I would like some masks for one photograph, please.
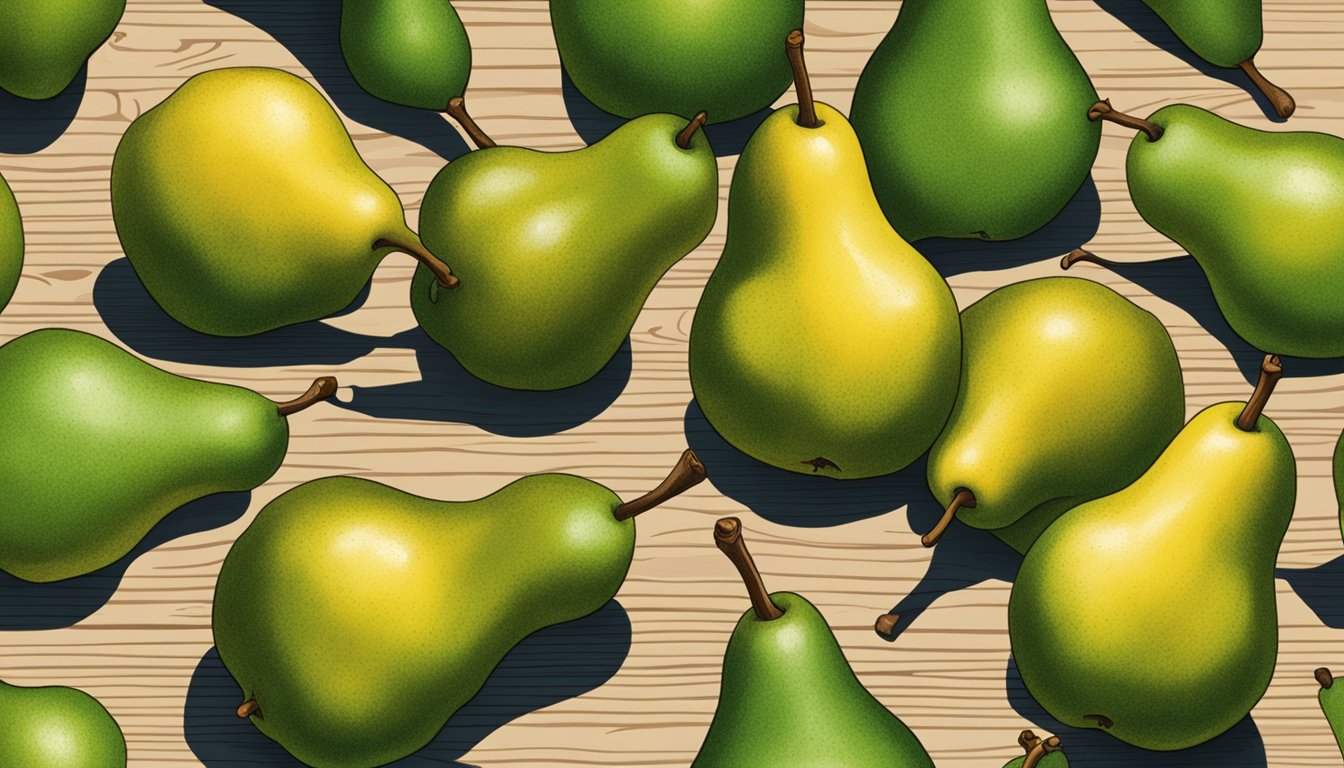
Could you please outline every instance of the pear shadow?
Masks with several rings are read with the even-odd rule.
[[[881,515],[909,505],[911,518],[937,517],[943,511],[933,500],[926,483],[926,459],[922,457],[901,471],[877,478],[846,480],[795,473],[765,464],[739,451],[720,436],[708,422],[697,403],[692,399],[684,418],[684,429],[688,446],[695,451],[707,468],[708,478],[719,492],[745,506],[763,518],[775,523],[801,527],[831,527]]]
[[[335,405],[378,418],[468,423],[495,434],[512,437],[534,437],[553,434],[585,424],[607,409],[624,390],[631,376],[632,358],[630,342],[626,340],[609,363],[593,378],[577,386],[555,391],[528,391],[503,388],[482,381],[463,368],[452,355],[417,327],[384,341],[385,345],[414,350],[421,377],[419,381],[372,387],[352,386],[350,402],[332,401]]]
[[[89,574],[57,582],[41,584],[24,581],[7,573],[0,573],[0,630],[44,630],[68,627],[86,619],[108,602],[132,562],[145,553],[161,545],[185,536],[225,526],[241,518],[248,508],[251,497],[250,491],[212,495],[189,503],[175,510],[157,524],[129,553],[110,565]]]
[[[363,89],[350,73],[341,52],[339,36],[341,3],[330,0],[293,0],[279,4],[273,0],[206,0],[207,4],[236,16],[265,31],[290,51],[318,82],[338,109],[351,119],[384,132],[397,135],[423,146],[446,160],[451,160],[469,151],[466,143],[443,115],[427,110],[395,104],[378,99]]]
[[[1059,737],[1070,765],[1074,768],[1130,768],[1137,765],[1146,768],[1267,768],[1267,755],[1263,740],[1251,716],[1247,716],[1225,733],[1201,745],[1183,750],[1168,752],[1150,751],[1126,744],[1098,729],[1078,729],[1062,724],[1047,713],[1030,695],[1022,681],[1014,659],[1010,657],[1005,676],[1006,690],[1009,702],[1014,710],[1041,729]]]
[[[1089,242],[1097,233],[1101,218],[1101,203],[1095,183],[1090,173],[1070,200],[1056,217],[1039,229],[1024,237],[1013,240],[992,241],[963,238],[927,238],[914,242],[915,247],[946,277],[974,271],[1013,268],[1061,256]]]
[[[57,96],[44,100],[28,100],[0,90],[0,142],[0,154],[31,154],[48,147],[64,134],[73,121],[82,103],[86,88],[88,67],[86,62],[72,82]]]
[[[1284,580],[1325,625],[1335,629],[1344,629],[1344,555],[1323,564],[1310,568],[1298,569],[1276,568],[1275,577]]]
[[[519,717],[592,691],[614,676],[626,660],[631,644],[631,624],[625,611],[615,599],[587,617],[540,630],[522,641],[504,657],[476,696],[460,709],[431,743],[414,754],[391,764],[389,768],[418,768],[432,766],[466,766],[458,760],[491,733]],[[224,666],[215,647],[204,655],[191,680],[184,709],[184,728],[187,745],[206,768],[243,768],[253,766],[299,766],[303,765],[235,712],[242,699],[241,691]]]
[[[1098,6],[1124,24],[1150,44],[1172,54],[1205,76],[1229,83],[1249,93],[1267,118],[1276,123],[1286,122],[1289,118],[1279,117],[1272,104],[1242,70],[1219,67],[1204,60],[1197,55],[1176,35],[1157,14],[1140,0],[1095,0]],[[1265,73],[1269,80],[1275,81],[1272,71]],[[1116,103],[1115,107],[1123,111],[1126,106]],[[1294,89],[1284,87],[1291,94]]]

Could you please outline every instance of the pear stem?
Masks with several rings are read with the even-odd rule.
[[[1271,103],[1279,117],[1285,119],[1289,117],[1295,112],[1296,104],[1292,96],[1285,90],[1271,82],[1259,71],[1254,62],[1254,57],[1239,63],[1240,69],[1245,72],[1256,87]]]
[[[1078,263],[1085,262],[1112,269],[1116,269],[1141,264],[1156,264],[1187,259],[1188,255],[1169,257],[1139,262],[1117,262],[1106,259],[1082,248],[1075,248],[1061,259],[1060,265],[1063,270],[1067,270]]]
[[[1254,431],[1260,417],[1277,383],[1282,377],[1283,372],[1281,362],[1278,356],[1272,355],[1266,355],[1261,367],[1260,376],[1257,384],[1245,407],[1236,422],[1237,427],[1244,431]]]
[[[1022,768],[1037,768],[1041,760],[1049,753],[1058,750],[1061,746],[1061,741],[1057,736],[1052,736],[1043,740],[1037,740],[1028,752],[1023,764]]]
[[[1141,131],[1147,135],[1149,140],[1154,142],[1160,139],[1164,132],[1163,128],[1147,120],[1130,115],[1114,110],[1108,99],[1097,102],[1089,109],[1088,116],[1089,120],[1103,119],[1132,129]]]
[[[687,449],[681,456],[678,462],[663,482],[651,491],[636,499],[622,504],[613,512],[618,522],[630,519],[677,496],[706,479],[705,467],[692,450]]]
[[[246,719],[255,716],[259,718],[263,717],[258,703],[253,699],[249,699],[237,708],[236,713],[239,718]]]
[[[921,541],[924,547],[930,548],[936,545],[949,527],[957,511],[963,508],[976,508],[976,499],[974,493],[968,489],[960,488],[933,529],[921,537]]]
[[[303,394],[289,401],[277,403],[277,409],[280,416],[286,417],[304,410],[317,403],[327,399],[334,395],[338,386],[337,378],[328,376],[318,377]]]
[[[787,38],[787,51],[793,72],[799,107],[798,125],[805,128],[814,128],[819,126],[812,89],[804,55],[804,32],[799,29],[791,32]]]
[[[1334,679],[1329,669],[1324,666],[1315,670],[1314,676],[1322,689],[1329,689],[1333,686]]]
[[[889,637],[893,636],[895,629],[901,618],[899,614],[893,612],[883,614],[875,621],[874,628],[875,632],[885,637]]]
[[[781,617],[785,614],[771,599],[760,574],[741,534],[740,520],[733,517],[720,519],[716,524],[714,534],[716,545],[736,567],[744,582],[754,610],[758,618],[764,621],[771,621]]]
[[[399,241],[388,238],[376,240],[373,246],[374,250],[388,248],[408,254],[430,270],[441,287],[448,289],[457,288],[460,284],[459,278],[454,275],[448,265],[428,251],[417,238],[413,241]]]
[[[471,139],[478,149],[486,149],[496,147],[496,143],[489,135],[485,133],[471,116],[465,106],[465,100],[461,97],[454,97],[449,102],[444,112],[462,127]]]
[[[701,110],[693,117],[685,128],[677,134],[676,141],[677,146],[685,151],[691,149],[691,142],[695,132],[703,128],[707,121],[707,113]]]
[[[1040,743],[1041,739],[1031,729],[1024,729],[1019,735],[1017,742],[1019,746],[1023,749],[1024,753],[1030,753],[1033,747]]]

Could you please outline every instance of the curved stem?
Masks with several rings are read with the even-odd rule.
[[[1320,685],[1322,689],[1328,689],[1332,687],[1334,679],[1329,669],[1324,666],[1315,670],[1314,675],[1315,679]]]
[[[1077,263],[1085,262],[1112,269],[1116,269],[1143,264],[1155,264],[1183,260],[1191,257],[1187,255],[1168,257],[1138,262],[1118,262],[1106,259],[1082,248],[1076,248],[1062,258],[1060,265],[1063,270],[1067,270]]]
[[[237,708],[236,713],[239,718],[246,719],[255,716],[259,718],[263,717],[262,713],[258,704],[254,699],[249,699]]]
[[[1148,137],[1149,141],[1156,141],[1160,139],[1164,132],[1163,128],[1147,120],[1113,110],[1108,99],[1096,103],[1089,109],[1088,118],[1092,120],[1102,119],[1136,130],[1144,132]]]
[[[1259,71],[1254,62],[1254,57],[1240,63],[1239,68],[1245,72],[1256,87],[1270,101],[1278,116],[1285,119],[1289,117],[1295,112],[1296,104],[1292,96],[1285,90],[1271,82]]]
[[[428,251],[417,237],[412,241],[400,241],[390,238],[383,238],[376,241],[373,245],[374,250],[388,248],[408,254],[414,258],[431,271],[441,287],[449,289],[457,288],[460,284],[460,280],[453,273],[448,265]]]
[[[1098,726],[1104,729],[1111,729],[1114,725],[1114,721],[1107,716],[1100,714],[1086,714],[1081,717],[1086,720],[1092,720],[1096,722]]]
[[[933,529],[921,537],[922,545],[927,548],[935,546],[949,527],[957,511],[963,508],[976,508],[976,498],[971,490],[963,488],[958,490],[951,502],[947,507],[943,515]]]
[[[741,534],[740,520],[731,517],[720,519],[716,524],[714,533],[716,545],[730,560],[736,567],[744,582],[757,617],[764,621],[771,621],[779,618],[785,614],[771,599],[758,570]]]
[[[1060,749],[1061,743],[1060,739],[1054,735],[1046,739],[1037,741],[1029,751],[1023,764],[1022,768],[1037,768],[1041,760],[1049,753]]]
[[[900,614],[894,613],[881,614],[875,622],[874,629],[878,634],[886,637],[890,637],[894,634],[895,628],[900,620]]]
[[[313,405],[329,398],[336,393],[338,385],[337,378],[325,376],[315,380],[306,392],[298,397],[286,402],[277,403],[277,409],[280,416],[286,417],[304,410]]]
[[[1277,383],[1281,379],[1283,372],[1280,359],[1274,355],[1266,355],[1261,367],[1260,377],[1254,390],[1245,407],[1236,422],[1237,427],[1244,431],[1253,431]]]
[[[638,498],[620,505],[614,512],[616,519],[622,521],[632,518],[673,498],[706,479],[706,474],[704,466],[692,450],[687,449],[669,474],[658,487]]]
[[[461,97],[455,97],[449,101],[444,111],[448,115],[464,129],[478,149],[487,149],[497,146],[496,142],[484,132],[471,116],[465,106],[465,100]]]
[[[804,32],[799,28],[790,33],[787,39],[787,52],[792,67],[799,106],[799,116],[797,122],[800,127],[811,128],[818,127],[820,123],[816,115],[814,98],[804,56]]]
[[[707,121],[707,112],[701,111],[695,115],[684,129],[677,134],[676,141],[677,146],[685,151],[691,149],[691,142],[695,132],[703,128]]]

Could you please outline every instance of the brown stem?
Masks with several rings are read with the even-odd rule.
[[[1160,140],[1164,132],[1163,128],[1147,120],[1130,115],[1114,110],[1108,99],[1096,103],[1089,109],[1088,118],[1092,120],[1102,119],[1136,130],[1144,132],[1148,137],[1150,142]]]
[[[1279,117],[1286,119],[1294,113],[1296,107],[1295,100],[1288,92],[1271,82],[1260,72],[1251,57],[1238,66],[1248,75],[1252,82],[1271,103]]]
[[[239,718],[246,719],[255,716],[261,719],[263,716],[258,703],[253,699],[249,699],[237,708],[236,713]]]
[[[958,490],[951,502],[947,507],[943,515],[932,530],[922,536],[921,541],[924,547],[930,548],[936,545],[950,525],[957,511],[962,508],[976,508],[976,498],[971,490],[963,488]]]
[[[325,376],[316,379],[305,393],[287,402],[277,403],[277,409],[280,416],[287,417],[303,410],[334,395],[338,387],[337,378]]]
[[[1060,749],[1061,743],[1060,739],[1054,735],[1046,739],[1037,741],[1028,752],[1023,764],[1022,768],[1036,768],[1042,759],[1049,753]]]
[[[1191,258],[1187,255],[1161,258],[1138,262],[1117,262],[1106,259],[1082,248],[1075,248],[1061,259],[1060,265],[1063,270],[1067,270],[1077,263],[1085,262],[1112,269],[1121,269],[1128,266],[1134,266],[1138,264],[1155,264],[1173,261],[1178,261]]]
[[[1114,725],[1113,720],[1107,716],[1100,714],[1086,714],[1081,717],[1086,720],[1092,720],[1096,722],[1098,726],[1104,729],[1111,729]]]
[[[1031,729],[1024,729],[1019,735],[1017,742],[1019,746],[1023,749],[1024,753],[1029,753],[1038,744],[1042,741]]]
[[[677,134],[676,141],[677,146],[685,151],[691,149],[691,142],[695,132],[703,128],[707,121],[707,112],[701,111],[695,115],[684,129]]]
[[[632,518],[671,499],[703,481],[707,477],[704,466],[692,450],[687,449],[681,456],[678,462],[663,482],[651,491],[638,498],[620,505],[614,512],[616,519],[622,521]]]
[[[1236,425],[1243,431],[1253,431],[1277,383],[1281,379],[1283,372],[1280,359],[1274,355],[1266,355],[1261,367],[1260,377],[1256,386],[1244,409],[1236,421]]]
[[[464,129],[478,149],[486,149],[496,147],[496,143],[489,135],[484,132],[471,116],[465,106],[465,100],[461,97],[454,97],[449,102],[444,112],[448,115]]]
[[[741,534],[741,523],[736,517],[722,518],[716,524],[714,533],[716,545],[737,568],[745,584],[754,610],[758,618],[764,621],[771,621],[779,618],[785,614],[771,599],[758,570]]]
[[[431,271],[440,286],[447,289],[457,288],[460,284],[459,278],[454,275],[448,265],[428,251],[417,237],[412,241],[401,241],[390,238],[383,238],[376,241],[373,245],[374,250],[388,248],[408,254],[414,258]]]
[[[891,637],[894,633],[895,628],[900,619],[900,615],[896,613],[886,613],[878,617],[874,625],[874,630],[879,634],[886,637]]]
[[[1334,680],[1332,674],[1328,668],[1322,667],[1315,670],[1314,675],[1315,679],[1320,685],[1322,689],[1328,689],[1332,687]]]
[[[811,84],[806,65],[803,48],[805,39],[802,29],[791,31],[787,39],[787,52],[792,67],[799,105],[799,116],[797,122],[800,127],[811,128],[819,126]]]

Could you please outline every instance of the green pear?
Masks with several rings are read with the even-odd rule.
[[[725,440],[756,460],[793,471],[853,479],[888,474],[907,466],[931,447],[952,409],[962,360],[958,308],[947,284],[925,258],[890,228],[873,195],[859,143],[844,116],[830,106],[811,101],[801,52],[802,34],[797,33],[789,50],[797,63],[800,103],[777,111],[764,121],[745,147],[731,182],[727,244],[696,309],[690,338],[689,367],[695,397],[707,420]]]
[[[1344,534],[1344,434],[1341,434],[1334,451],[1332,466],[1337,503],[1340,509],[1341,533]]]
[[[0,681],[0,753],[4,765],[25,768],[126,768],[128,750],[119,725],[98,701],[83,691],[66,687],[21,687]]]
[[[12,192],[4,178],[0,175],[0,312],[4,309],[14,293],[21,275],[24,255],[24,234],[19,208]]]
[[[1124,490],[1074,508],[1048,528],[1027,553],[1012,590],[1008,617],[1012,651],[1026,689],[1055,719],[1078,728],[1101,728],[1119,740],[1152,750],[1180,750],[1221,735],[1247,715],[1267,689],[1275,666],[1278,639],[1274,577],[1276,556],[1294,510],[1296,480],[1293,453],[1279,428],[1261,412],[1282,370],[1276,358],[1267,358],[1255,393],[1247,404],[1221,402],[1194,416],[1147,472]]]
[[[449,108],[482,148],[448,164],[431,182],[419,215],[425,243],[436,253],[451,253],[465,287],[446,296],[430,269],[418,269],[411,288],[411,306],[422,328],[474,375],[494,385],[523,390],[553,390],[577,385],[594,377],[616,354],[659,278],[673,265],[702,242],[714,225],[718,208],[718,177],[716,159],[701,128],[703,114],[690,122],[670,114],[647,115],[631,121],[591,147],[561,154],[495,145],[470,118],[459,98]]]
[[[525,477],[484,498],[463,503],[422,498],[367,480],[348,477],[325,478],[291,489],[266,506],[227,554],[218,579],[213,610],[214,638],[221,658],[247,699],[237,712],[303,762],[324,768],[371,768],[411,754],[429,742],[457,710],[477,693],[494,667],[524,637],[543,627],[579,618],[599,609],[617,594],[632,560],[635,542],[634,517],[704,480],[704,468],[689,450],[662,486],[625,505],[603,485],[572,475],[550,474]]]
[[[1061,749],[1060,738],[1052,736],[1042,739],[1030,730],[1023,730],[1019,736],[1018,743],[1023,749],[1025,754],[1007,762],[1003,768],[1068,768],[1068,761]]]
[[[933,762],[915,735],[861,684],[822,614],[805,598],[790,592],[768,593],[742,538],[739,520],[726,517],[715,526],[715,541],[741,572],[753,606],[738,621],[725,650],[720,698],[713,720],[692,768],[873,768],[933,768]]]
[[[860,77],[853,97],[852,120],[864,150],[877,198],[891,223],[904,238],[913,241],[932,236],[1002,240],[1024,237],[1055,218],[1085,182],[1097,155],[1101,131],[1083,118],[1087,108],[1098,98],[1089,77],[1052,22],[1045,0],[905,0],[892,30],[876,50]]]
[[[1092,281],[1054,277],[1018,283],[995,290],[962,312],[963,358],[957,400],[946,426],[930,451],[927,470],[930,489],[948,512],[924,540],[926,547],[934,545],[954,516],[973,527],[988,529],[1024,554],[1045,528],[1067,509],[1122,489],[1146,471],[1181,429],[1185,413],[1182,375],[1174,346],[1161,321],[1110,289]]]
[[[562,63],[578,91],[599,108],[625,118],[663,111],[687,118],[705,110],[712,123],[733,120],[769,107],[789,87],[789,67],[778,55],[779,41],[804,22],[804,0],[697,0],[691,3],[679,0],[550,0],[551,21]]]
[[[372,95],[389,102],[438,111],[444,110],[451,99],[464,95],[471,71],[471,49],[466,30],[449,0],[341,0],[340,43],[345,61],[356,81]]]
[[[96,336],[64,329],[45,329],[29,333],[0,346],[0,452],[0,499],[4,499],[4,514],[0,516],[0,569],[30,582],[50,582],[93,572],[123,557],[165,516],[187,502],[216,493],[248,490],[263,484],[279,467],[287,450],[288,426],[285,417],[335,393],[335,379],[319,378],[307,394],[279,405],[247,389],[183,378],[157,369]]]
[[[1314,675],[1321,687],[1318,696],[1318,700],[1323,713],[1327,719],[1342,754],[1344,756],[1344,684],[1338,688],[1334,688],[1334,679],[1329,669],[1324,667],[1316,669]]]
[[[60,94],[76,77],[94,51],[107,40],[122,17],[126,4],[125,0],[37,0],[30,2],[0,2],[0,88],[22,98],[34,100],[50,99]]]
[[[154,300],[174,319],[195,331],[220,336],[246,336],[330,315],[351,304],[388,252],[405,251],[430,267],[444,287],[456,286],[456,279],[407,226],[398,196],[364,164],[336,112],[319,92],[297,76],[270,68],[230,68],[209,71],[191,78],[162,103],[139,116],[125,132],[114,157],[110,184],[114,220],[125,254]]]

